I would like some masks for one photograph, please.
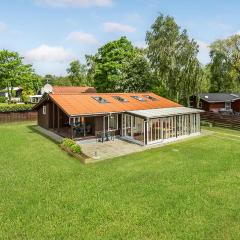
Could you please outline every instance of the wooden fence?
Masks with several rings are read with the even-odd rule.
[[[207,112],[203,112],[205,113],[201,113],[201,119],[202,121],[206,121],[211,123],[215,126],[219,127],[232,128],[230,129],[240,130],[240,116],[230,115],[224,115],[217,113]]]
[[[37,119],[37,112],[33,111],[26,111],[24,112],[12,112],[6,113],[0,112],[0,123],[14,122],[21,121],[36,121]]]

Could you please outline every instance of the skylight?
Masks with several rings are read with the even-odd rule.
[[[152,101],[157,101],[158,99],[149,95],[144,95],[144,97]]]
[[[147,101],[145,99],[139,96],[130,96],[133,98],[139,101],[143,102]]]
[[[234,97],[240,97],[236,94],[229,94]]]
[[[92,97],[93,99],[102,104],[108,103],[109,102],[105,99],[99,96],[95,96],[97,97]]]
[[[124,97],[118,96],[112,96],[113,98],[120,102],[128,102],[128,100],[123,98]]]

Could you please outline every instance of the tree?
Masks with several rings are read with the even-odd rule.
[[[22,92],[22,100],[24,103],[28,103],[29,101],[29,97],[30,95],[34,95],[34,91],[31,89],[24,89]]]
[[[240,35],[235,35],[223,40],[218,40],[211,44],[210,49],[210,58],[211,56],[210,70],[211,74],[210,78],[211,84],[211,91],[216,92],[232,92],[240,90]]]
[[[149,64],[143,53],[140,49],[135,48],[129,40],[125,37],[121,37],[120,39],[110,42],[99,48],[97,53],[93,56],[86,56],[88,65],[89,67],[89,71],[92,75],[94,80],[94,85],[99,92],[118,92],[139,91],[143,91],[149,88],[149,82],[147,82],[152,80],[148,78],[150,74],[150,69]]]
[[[86,65],[82,64],[77,60],[75,60],[70,63],[70,67],[67,70],[68,74],[68,78],[69,78],[72,85],[73,86],[82,86],[86,85],[87,72]]]
[[[121,90],[125,92],[146,92],[152,90],[152,89],[154,82],[151,72],[150,64],[145,55],[144,51],[143,51],[136,49],[135,52],[134,56],[131,62],[124,64],[123,69],[123,77],[124,75],[123,81],[122,88]]]
[[[18,53],[16,52],[11,52],[7,50],[1,50],[0,53],[0,86],[2,87],[6,87],[8,92],[9,100],[10,103],[11,99],[11,98],[13,94],[13,87],[18,86],[28,85],[34,79],[34,72],[31,65],[24,65],[22,61],[23,57],[20,57]]]
[[[148,47],[147,55],[150,61],[153,72],[153,75],[156,80],[155,89],[163,95],[168,97],[176,101],[179,101],[187,105],[191,94],[198,92],[201,85],[201,66],[197,58],[198,50],[198,45],[194,40],[190,40],[187,34],[186,30],[181,31],[179,26],[176,23],[173,18],[169,16],[165,17],[161,14],[155,21],[146,35],[146,40]]]
[[[72,86],[72,84],[68,76],[57,76],[49,74],[45,75],[42,79],[42,81],[43,85],[47,84],[47,83],[54,86]]]

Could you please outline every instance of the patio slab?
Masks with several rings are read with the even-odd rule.
[[[97,161],[116,157],[125,155],[131,153],[144,150],[145,148],[142,146],[132,143],[120,139],[116,139],[113,141],[109,141],[101,143],[102,142],[96,142],[96,140],[88,141],[77,141],[77,142],[81,147],[82,150],[84,154],[92,158],[94,160],[92,161]]]
[[[203,130],[202,134],[183,138],[175,139],[175,141],[160,143],[152,145],[144,146],[143,146],[130,142],[120,139],[116,139],[113,141],[109,141],[101,143],[102,142],[96,142],[96,140],[76,141],[81,147],[82,150],[85,155],[89,156],[92,160],[92,162],[96,162],[99,161],[116,157],[122,156],[136,152],[138,152],[153,148],[156,148],[164,146],[168,144],[174,143],[180,141],[186,141],[186,140],[210,134],[209,132]]]

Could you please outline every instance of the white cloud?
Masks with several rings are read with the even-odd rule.
[[[45,62],[45,61],[50,62],[59,62],[59,63],[67,61],[73,58],[74,56],[70,52],[66,50],[61,46],[50,46],[43,44],[38,47],[28,51],[25,55],[26,60],[30,61],[34,61]]]
[[[135,32],[136,30],[135,28],[131,26],[118,23],[114,22],[108,22],[104,23],[104,30],[107,32],[113,32],[130,33]]]
[[[35,0],[37,3],[47,5],[53,7],[92,7],[90,6],[104,7],[111,6],[112,4],[112,0]]]
[[[0,32],[3,32],[7,30],[7,26],[4,22],[0,22]]]
[[[143,49],[147,48],[147,44],[143,41],[136,41],[135,43],[134,41],[134,46],[135,46],[139,48],[145,48]]]
[[[75,41],[79,43],[86,44],[94,45],[98,44],[98,40],[91,34],[83,32],[75,31],[76,32],[72,32],[68,35],[67,39],[70,40]]]

